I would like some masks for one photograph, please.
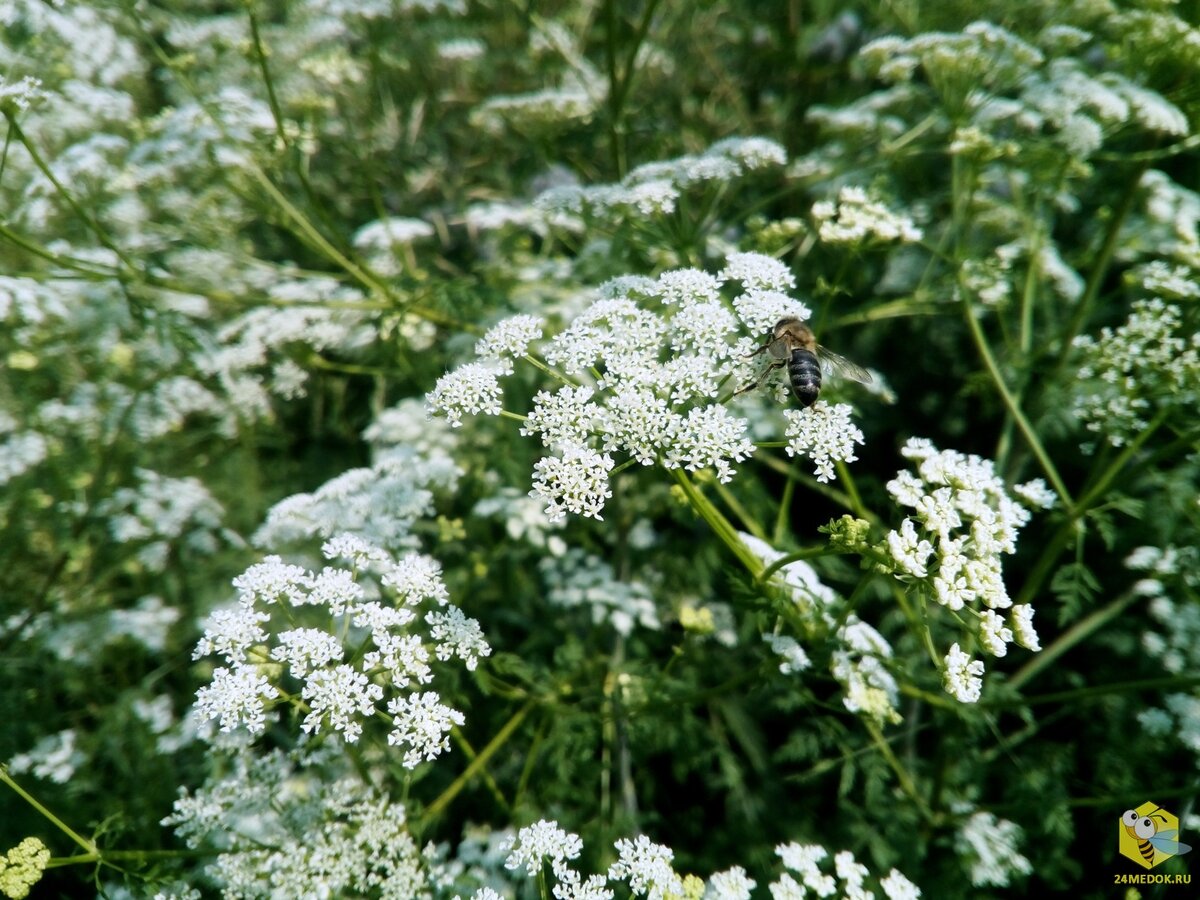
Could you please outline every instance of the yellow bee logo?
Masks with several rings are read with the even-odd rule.
[[[1193,848],[1189,845],[1180,842],[1176,839],[1178,828],[1164,828],[1170,822],[1161,807],[1155,807],[1147,812],[1141,812],[1137,809],[1129,809],[1122,814],[1121,822],[1125,831],[1136,843],[1137,851],[1141,856],[1146,867],[1150,868],[1170,857],[1187,853]],[[1143,804],[1142,811],[1152,804]],[[1174,821],[1174,815],[1169,818]]]

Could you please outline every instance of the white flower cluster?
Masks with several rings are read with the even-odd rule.
[[[782,565],[773,575],[770,583],[785,590],[801,617],[815,630],[832,634],[833,646],[830,663],[830,672],[843,689],[843,704],[848,711],[869,717],[880,723],[894,723],[901,719],[896,707],[899,697],[897,682],[887,669],[892,657],[892,647],[879,632],[852,613],[846,614],[838,608],[839,599],[833,590],[821,582],[812,566],[802,559]],[[799,673],[811,664],[799,641],[788,635],[765,634],[764,639],[780,659],[780,670],[785,674]],[[770,565],[785,556],[764,541],[745,533],[739,533],[739,538],[764,565]]]
[[[984,649],[996,656],[1003,656],[1013,640],[1032,650],[1040,649],[1032,623],[1033,608],[1023,605],[1014,607],[1003,582],[1001,556],[1015,552],[1018,531],[1030,519],[1030,511],[1011,497],[990,461],[953,451],[939,451],[927,440],[912,438],[905,444],[901,454],[917,463],[917,476],[903,470],[886,486],[893,499],[914,512],[875,549],[890,561],[893,573],[903,580],[920,582],[937,602],[954,611],[969,609],[978,623],[977,636]],[[978,700],[983,663],[973,662],[955,643],[946,659],[945,682],[946,690],[965,703]],[[1014,489],[1032,505],[1047,507],[1055,500],[1039,480]],[[995,610],[1011,610],[1007,626]]]
[[[569,863],[579,857],[584,847],[579,837],[562,829],[556,822],[543,820],[522,829],[504,845],[509,854],[505,864],[510,870],[523,870],[532,877],[540,874],[547,861],[558,883],[551,892],[557,900],[612,900],[614,893],[608,882],[627,881],[631,896],[659,900],[682,897],[702,897],[706,900],[749,900],[756,883],[740,865],[712,875],[707,882],[694,875],[681,876],[673,869],[674,851],[643,836],[615,841],[617,860],[611,864],[605,875],[593,875],[585,880]],[[768,887],[774,900],[803,900],[811,892],[820,898],[838,893],[854,900],[868,900],[872,895],[866,884],[871,872],[847,850],[833,855],[833,875],[822,871],[819,864],[830,856],[822,846],[792,843],[778,845],[775,849],[787,871]],[[916,900],[922,895],[919,889],[894,868],[878,884],[887,900]],[[471,900],[490,900],[498,896],[488,887],[475,893]]]
[[[393,728],[387,742],[405,748],[403,765],[410,769],[448,749],[448,731],[463,722],[462,714],[440,703],[437,693],[408,691],[414,685],[428,685],[433,679],[428,644],[441,661],[457,656],[470,669],[491,652],[476,622],[449,604],[436,561],[414,553],[397,560],[383,550],[348,534],[327,541],[321,549],[327,560],[346,559],[350,569],[327,566],[316,574],[271,555],[234,580],[240,598],[236,606],[213,613],[193,657],[219,654],[226,664],[215,669],[212,683],[198,690],[196,707],[203,719],[219,719],[221,731],[228,732],[244,724],[251,735],[264,731],[269,703],[298,694],[304,732],[332,729],[350,743],[358,742],[365,723],[381,714],[378,706],[390,691],[387,708]],[[395,606],[373,599],[359,579],[369,577],[397,598]],[[426,639],[417,629],[422,605],[433,606],[423,617],[430,630]],[[285,630],[271,628],[274,619],[294,626]]]
[[[173,826],[189,847],[215,846],[221,849],[204,872],[228,897],[304,897],[371,896],[396,900],[429,897],[438,878],[445,875],[419,849],[410,833],[404,807],[389,800],[368,784],[336,767],[325,769],[333,757],[304,750],[287,755],[277,750],[265,754],[238,753],[223,775],[192,793],[184,792],[163,824]]]
[[[1018,878],[1032,873],[1032,863],[1017,850],[1023,835],[1020,826],[1013,822],[997,818],[993,813],[980,811],[972,814],[959,830],[955,845],[969,867],[969,875],[972,885],[977,888],[1009,887],[1014,877]]]
[[[1136,301],[1126,322],[1115,328],[1103,328],[1098,338],[1081,334],[1073,343],[1082,360],[1078,372],[1074,413],[1090,431],[1100,434],[1113,446],[1120,446],[1137,435],[1157,412],[1179,411],[1190,418],[1200,406],[1200,333],[1186,326],[1180,307],[1157,299]]]
[[[580,217],[601,223],[666,215],[674,212],[678,198],[688,189],[701,184],[726,182],[761,169],[783,167],[788,159],[783,147],[767,138],[726,138],[714,144],[701,154],[687,155],[675,159],[644,164],[634,169],[619,183],[588,186],[568,185],[552,188],[539,196],[533,204],[548,223],[577,227]]]
[[[789,441],[786,449],[789,456],[804,454],[810,457],[815,465],[815,472],[818,481],[824,483],[836,478],[833,466],[834,461],[851,462],[857,459],[854,453],[854,443],[864,443],[862,431],[851,423],[850,416],[853,408],[846,404],[831,405],[819,398],[812,406],[798,410],[791,409],[784,412],[789,424],[785,433]]]
[[[541,348],[546,361],[560,370],[561,387],[538,392],[520,433],[538,436],[551,453],[535,464],[532,495],[543,501],[552,522],[570,513],[599,518],[611,492],[608,479],[618,453],[624,453],[641,464],[693,471],[712,468],[721,482],[731,481],[735,464],[754,453],[745,420],[734,416],[717,399],[732,386],[752,382],[759,364],[748,357],[760,341],[744,332],[760,335],[784,316],[808,317],[808,309],[784,292],[794,287],[794,276],[782,262],[757,253],[730,253],[725,269],[717,276],[695,269],[670,270],[655,278],[626,277],[605,284],[594,301]],[[466,364],[442,377],[427,398],[428,411],[445,415],[452,426],[461,425],[463,414],[501,412],[501,389],[498,378],[541,332],[542,320],[522,314],[496,324],[476,348],[491,358]],[[821,427],[809,426],[806,446],[821,461],[853,458],[845,442],[862,439],[837,406]],[[742,289],[730,300],[723,295],[723,285],[740,281]],[[806,439],[797,434],[792,453]]]
[[[819,237],[829,244],[862,244],[870,241],[911,243],[921,240],[923,234],[910,217],[891,211],[882,203],[870,197],[862,187],[847,186],[840,189],[836,202],[828,200],[816,202],[812,208],[813,217],[819,224]]]
[[[1126,125],[1165,135],[1182,136],[1189,132],[1188,120],[1181,110],[1159,94],[1133,82],[1116,72],[1092,72],[1077,58],[1069,56],[1048,60],[1040,50],[994,24],[977,21],[959,33],[927,33],[908,39],[884,37],[864,47],[860,55],[882,79],[899,82],[910,82],[918,68],[923,68],[935,89],[953,96],[953,106],[966,105],[971,116],[968,124],[957,128],[954,151],[992,157],[1013,155],[1018,145],[1010,139],[1014,127],[1030,137],[1047,135],[1072,157],[1085,160],[1101,147],[1106,137]],[[1086,32],[1078,32],[1070,42],[1050,41],[1053,50],[1075,54],[1074,41],[1092,39]],[[957,96],[962,84],[983,85],[987,90],[974,89],[969,97]]]
[[[199,553],[210,554],[217,550],[222,538],[233,539],[222,527],[224,510],[197,478],[170,478],[148,469],[136,469],[134,475],[138,482],[136,486],[119,488],[113,495],[97,505],[97,514],[109,517],[109,529],[117,544],[141,544],[136,553],[137,560],[150,571],[160,572],[166,569],[171,551],[186,548]]]
[[[593,624],[609,624],[621,635],[628,637],[636,626],[652,630],[661,628],[653,595],[649,587],[640,581],[619,581],[608,562],[579,548],[569,548],[561,556],[542,559],[538,566],[547,587],[547,599],[550,604],[566,609],[583,609],[588,611]]]

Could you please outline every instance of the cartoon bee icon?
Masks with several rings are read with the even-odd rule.
[[[1136,809],[1126,810],[1122,815],[1122,823],[1127,833],[1137,841],[1139,851],[1148,866],[1154,865],[1156,852],[1162,855],[1159,862],[1168,857],[1187,853],[1192,849],[1190,845],[1184,844],[1175,839],[1178,829],[1160,830],[1157,820],[1166,823],[1166,818],[1159,814],[1160,806],[1146,815],[1140,815]]]

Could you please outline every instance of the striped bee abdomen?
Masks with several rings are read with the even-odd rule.
[[[788,367],[791,386],[803,407],[810,407],[818,397],[822,380],[820,364],[815,354],[807,349],[797,348],[792,351]]]

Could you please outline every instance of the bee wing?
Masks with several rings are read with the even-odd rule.
[[[865,384],[871,383],[873,379],[869,373],[860,366],[818,344],[817,354],[825,371]]]
[[[1181,855],[1190,851],[1190,846],[1169,838],[1165,838],[1160,835],[1156,835],[1148,839],[1150,844],[1156,849],[1165,854],[1174,855]],[[1177,833],[1172,830],[1171,834]]]

